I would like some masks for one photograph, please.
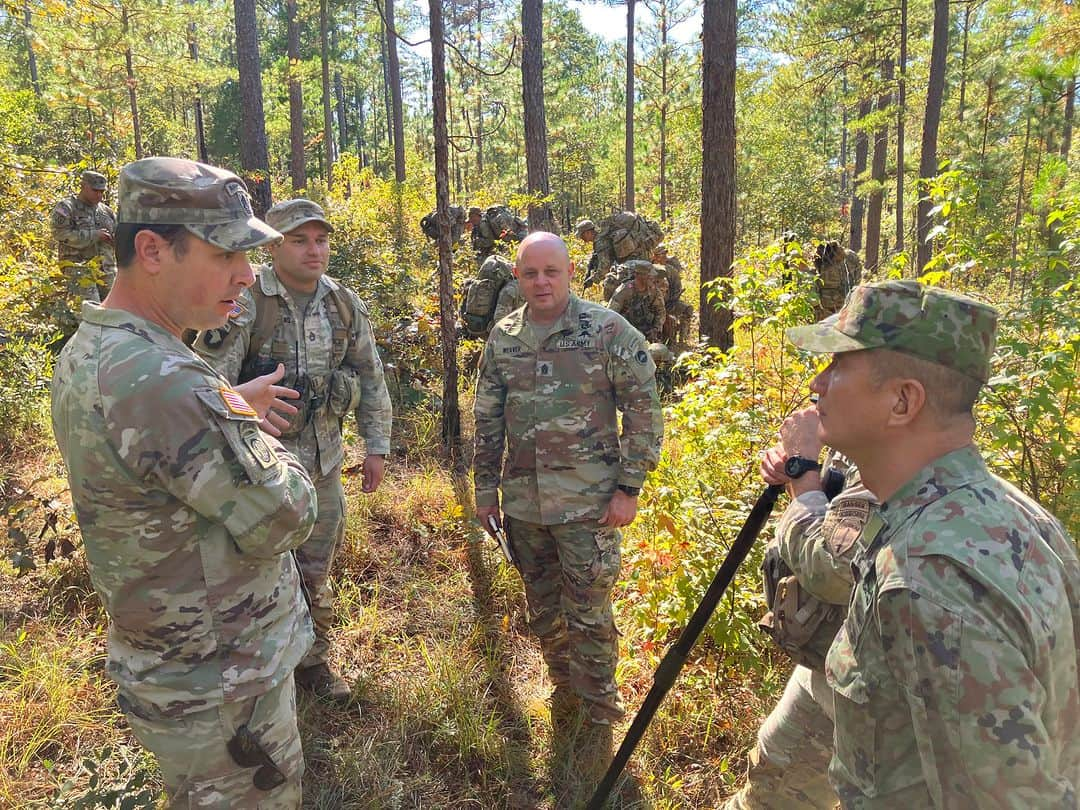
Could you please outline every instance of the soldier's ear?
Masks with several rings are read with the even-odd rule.
[[[569,264],[569,277],[572,278],[576,269],[576,265],[574,261],[571,260]]]
[[[149,272],[155,275],[160,272],[162,261],[162,251],[168,247],[166,240],[158,234],[148,230],[139,230],[134,236],[134,253],[140,264]]]

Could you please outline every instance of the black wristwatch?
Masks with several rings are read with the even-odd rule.
[[[788,458],[785,462],[784,467],[784,471],[787,476],[792,479],[797,479],[807,472],[812,471],[821,471],[822,465],[816,461],[797,455]]]
[[[617,484],[617,489],[623,493],[632,497],[637,497],[640,493],[640,488],[627,485]]]

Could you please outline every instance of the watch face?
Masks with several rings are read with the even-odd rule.
[[[822,468],[818,463],[800,456],[794,456],[787,459],[784,466],[785,473],[791,478],[798,478],[808,471]]]

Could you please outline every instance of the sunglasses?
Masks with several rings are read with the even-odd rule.
[[[245,724],[238,727],[234,735],[227,744],[227,749],[234,762],[244,768],[257,768],[253,776],[253,784],[258,790],[269,791],[286,782],[286,777],[269,756],[257,738]]]

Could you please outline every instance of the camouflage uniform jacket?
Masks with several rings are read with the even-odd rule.
[[[519,284],[517,278],[512,278],[505,283],[499,293],[495,309],[493,315],[493,322],[497,322],[507,315],[525,304],[525,300],[521,293]]]
[[[1009,484],[991,475],[972,445],[937,458],[872,514],[863,536],[870,542],[854,563],[855,585],[847,619],[827,655],[827,675],[836,697],[836,750],[829,773],[845,808],[927,807],[946,808],[1076,808],[1080,773],[1080,697],[1077,678],[1080,643],[1080,567],[1075,546],[1058,521]]]
[[[600,518],[618,484],[641,487],[647,472],[657,464],[662,436],[662,417],[654,379],[655,367],[642,336],[615,312],[572,295],[566,311],[537,346],[527,319],[528,306],[518,309],[496,324],[487,342],[480,363],[475,406],[476,427],[475,484],[477,507],[496,506],[501,482],[504,511],[511,516],[534,524],[551,525]],[[622,411],[622,435],[618,433],[617,411]]]
[[[282,384],[296,387],[299,374],[307,377],[302,407],[282,436],[282,443],[297,456],[313,476],[327,475],[343,460],[342,418],[353,410],[368,454],[389,454],[392,417],[392,407],[366,307],[351,289],[341,288],[353,303],[353,321],[348,331],[328,292],[341,286],[326,274],[322,276],[305,313],[298,313],[290,295],[270,265],[259,269],[256,282],[267,297],[278,296],[280,320],[248,369],[247,357],[256,319],[256,301],[250,290],[245,290],[242,299],[244,311],[220,330],[210,330],[197,338],[193,348],[232,383],[274,370],[280,361],[287,369]]]
[[[845,248],[842,258],[822,267],[818,276],[820,308],[818,313],[822,318],[839,310],[843,305],[849,292],[861,282],[863,269],[857,253]]]
[[[635,289],[633,280],[623,283],[615,292],[608,305],[614,311],[622,315],[632,325],[645,336],[649,342],[660,342],[661,332],[666,316],[663,292],[655,283],[643,292]]]
[[[55,436],[66,465],[74,507],[81,528],[91,580],[110,617],[108,670],[125,696],[157,713],[176,716],[263,694],[291,674],[314,637],[291,550],[305,541],[316,517],[315,493],[307,472],[275,440],[259,432],[255,416],[236,412],[247,404],[233,399],[227,384],[179,340],[160,327],[125,311],[83,304],[83,323],[60,355],[52,383],[52,419]]]
[[[110,208],[102,202],[91,208],[76,195],[71,195],[56,203],[51,216],[51,226],[54,238],[58,241],[59,261],[80,265],[85,265],[100,256],[102,269],[107,275],[115,271],[116,262],[112,245],[107,242],[99,241],[97,232],[102,229],[115,234],[116,217]]]
[[[670,310],[675,303],[681,300],[683,289],[682,274],[684,269],[680,261],[672,257],[668,257],[664,265],[667,283],[667,289],[665,293],[665,306]]]
[[[850,599],[852,584],[851,561],[859,547],[859,539],[875,499],[862,483],[856,468],[851,467],[846,477],[844,489],[829,503],[824,492],[819,490],[805,493],[794,499],[782,515],[777,525],[776,536],[781,557],[798,579],[800,585],[816,598],[827,603],[846,606]]]

